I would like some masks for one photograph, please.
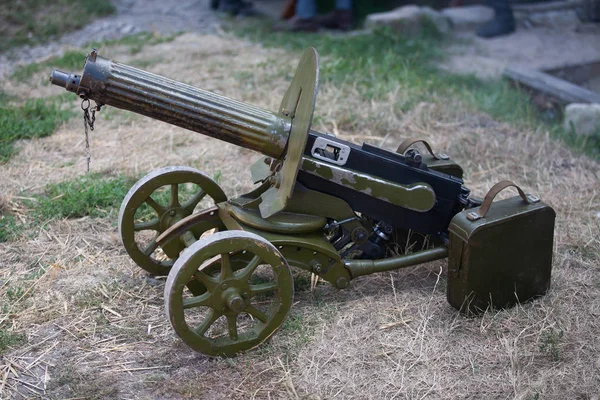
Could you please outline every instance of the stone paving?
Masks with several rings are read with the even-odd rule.
[[[183,31],[188,32],[213,33],[219,28],[219,17],[209,7],[209,0],[114,0],[117,11],[114,15],[96,20],[80,30],[66,34],[59,38],[42,45],[31,47],[27,46],[16,49],[6,54],[0,54],[0,78],[6,76],[12,72],[17,65],[35,62],[63,53],[67,47],[82,47],[89,42],[110,39],[114,39],[144,31],[156,32],[163,34],[170,34]]]

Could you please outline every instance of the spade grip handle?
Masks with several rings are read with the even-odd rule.
[[[285,150],[291,126],[290,118],[179,82],[100,57],[94,50],[88,55],[81,75],[71,74],[56,70],[50,75],[50,82],[72,92],[77,93],[80,97],[93,100],[102,105],[108,105],[127,110],[181,127],[249,149],[254,150],[271,157],[279,158]]]

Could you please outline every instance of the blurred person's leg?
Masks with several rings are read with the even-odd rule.
[[[508,34],[515,31],[515,22],[512,10],[508,0],[487,0],[486,4],[494,9],[495,14],[493,19],[481,27],[477,31],[477,35],[484,38],[489,38]]]
[[[297,1],[295,0],[287,0],[281,12],[281,19],[283,20],[287,20],[293,18],[295,15],[296,5]]]
[[[243,0],[218,0],[218,10],[221,12],[227,13],[231,15],[243,15],[247,16],[250,15],[254,15],[255,11],[251,2]],[[212,1],[211,4],[212,7]]]
[[[353,25],[352,4],[352,0],[336,0],[335,5],[335,9],[331,12],[319,19],[320,25],[327,28],[334,29],[348,30],[352,29]]]
[[[341,10],[346,10],[351,11],[352,9],[352,0],[336,0],[335,7],[336,9]]]
[[[298,0],[296,4],[296,17],[303,20],[308,20],[314,18],[316,15],[316,0]]]
[[[305,32],[314,32],[318,30],[319,26],[316,19],[316,0],[298,0],[296,4],[295,15],[296,16],[289,21],[281,24],[277,24],[272,28],[276,31]]]

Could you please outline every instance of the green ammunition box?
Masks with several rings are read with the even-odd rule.
[[[447,300],[452,306],[465,313],[480,313],[488,308],[497,309],[507,308],[545,294],[549,287],[551,275],[555,213],[553,209],[532,195],[525,195],[521,189],[509,181],[502,181],[494,186],[486,196],[481,206],[463,211],[455,216],[449,225],[450,243],[448,262]],[[521,195],[492,203],[497,193],[509,186],[516,187]]]
[[[408,138],[401,143],[396,151],[398,153],[404,155],[409,149],[414,147],[415,144],[420,143],[424,146],[428,153],[421,154],[422,162],[429,168],[433,170],[457,177],[463,179],[463,169],[457,163],[453,161],[444,153],[434,153],[434,152],[430,144],[425,140],[413,138]]]

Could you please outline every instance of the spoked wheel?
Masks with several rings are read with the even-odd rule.
[[[192,349],[211,356],[227,356],[254,348],[273,334],[283,322],[291,306],[293,298],[293,280],[289,266],[279,251],[270,242],[255,234],[239,231],[225,231],[201,239],[185,250],[171,269],[165,287],[165,305],[166,313],[176,333]],[[190,281],[198,281],[207,291],[197,296],[189,288]]]
[[[182,240],[173,240],[160,249],[156,239],[160,234],[182,219],[192,214],[194,210],[211,207],[220,202],[226,201],[227,197],[219,186],[209,177],[200,171],[189,167],[167,167],[154,170],[136,183],[129,191],[122,203],[119,215],[119,230],[122,242],[128,254],[138,266],[155,275],[167,275],[179,254],[186,246]],[[224,227],[220,221],[216,221],[213,226],[206,227],[206,223],[191,231],[192,237],[187,233],[188,242],[196,241],[207,229],[219,229]]]

